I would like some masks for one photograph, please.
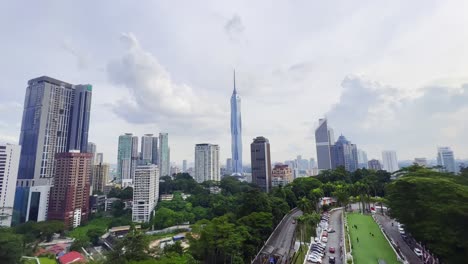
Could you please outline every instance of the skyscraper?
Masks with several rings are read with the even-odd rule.
[[[375,159],[372,159],[368,161],[368,168],[371,170],[376,170],[374,171],[382,170],[382,167],[380,161]]]
[[[138,166],[135,170],[134,182],[133,197],[132,220],[134,222],[149,222],[151,213],[157,204],[158,199],[159,195],[159,180],[160,176],[158,166],[153,164],[146,165],[142,165]]]
[[[87,146],[86,151],[83,152],[92,153],[91,165],[92,167],[95,163],[96,157],[96,144],[92,142],[88,142]]]
[[[329,129],[327,123],[327,119],[323,118],[324,119],[319,119],[319,125],[315,131],[315,135],[317,155],[318,170],[326,170],[332,168],[330,148],[333,143],[333,130]]]
[[[87,149],[88,145],[88,135],[90,119],[91,102],[92,94],[92,86],[88,84],[86,85],[74,85],[74,96],[72,108],[72,118],[70,130],[69,150],[79,150],[83,152],[95,153],[97,151],[94,144],[94,151]]]
[[[231,175],[233,172],[232,167],[233,169],[232,164],[232,160],[233,159],[229,158],[227,159],[226,160],[226,173],[227,175]]]
[[[230,102],[231,104],[231,139],[232,161],[232,172],[238,176],[243,175],[242,158],[242,133],[241,110],[241,99],[237,92],[236,88],[235,77],[235,71],[234,74],[234,87]]]
[[[48,220],[59,220],[65,223],[66,228],[77,227],[82,223],[87,221],[89,212],[89,199],[90,185],[91,165],[92,153],[82,153],[73,150],[67,153],[62,153],[56,154],[56,174],[54,180],[54,184],[51,190],[48,209]]]
[[[208,144],[196,144],[195,149],[195,180],[199,183],[210,180],[213,181],[220,181],[219,151],[219,145]]]
[[[264,137],[257,137],[251,144],[251,158],[252,178],[252,182],[260,187],[263,191],[268,192],[271,190],[272,184],[272,180],[271,175],[272,171],[271,167],[270,144],[268,140]]]
[[[124,187],[128,186],[132,184],[132,174],[131,176],[132,168],[132,147],[133,139],[132,141],[133,133],[126,133],[123,135],[119,136],[117,162],[117,182],[121,183]]]
[[[440,171],[456,173],[456,170],[457,172],[455,163],[454,154],[450,147],[438,147],[437,162],[438,165],[442,167]]]
[[[333,146],[331,146],[331,152],[332,168],[335,169],[338,167],[343,166],[345,170],[353,172],[358,168],[358,164],[357,149],[356,145],[347,140],[342,134]]]
[[[388,172],[392,173],[399,170],[399,167],[396,152],[394,151],[384,151],[382,152],[383,170],[385,170]]]
[[[367,153],[364,151],[360,149],[357,150],[358,164],[358,168],[368,168],[368,162]]]
[[[131,149],[130,176],[133,182],[136,167],[140,164],[140,155],[138,141],[138,136],[132,136],[131,141],[132,142]]]
[[[16,184],[20,155],[20,151],[21,147],[19,145],[5,144],[0,144],[0,227],[4,226],[9,227],[11,226],[15,193],[15,184]]]
[[[141,139],[141,156],[142,164],[146,164],[150,163],[151,165],[153,158],[152,160],[153,146],[153,134],[145,134]]]
[[[152,137],[152,162],[150,163],[158,165],[158,142],[159,138],[156,136],[154,137]]]
[[[188,168],[187,161],[188,160],[183,160],[182,165],[182,172],[186,173]]]
[[[170,149],[168,143],[168,133],[160,133],[159,136],[159,160],[158,164],[160,172],[160,176],[171,176],[170,173]]]
[[[72,148],[85,152],[87,151],[92,85],[73,85],[50,77],[42,76],[28,81],[25,98],[20,138],[21,151],[17,185],[15,195],[14,212],[13,221],[18,224],[30,220],[41,221],[46,220],[48,196],[55,172],[55,154],[66,152]]]

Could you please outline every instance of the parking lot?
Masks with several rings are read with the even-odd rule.
[[[305,263],[332,263],[334,262],[329,260],[331,256],[335,259],[335,263],[342,264],[342,254],[343,252],[342,247],[343,243],[342,240],[343,236],[342,231],[342,209],[332,211],[330,214],[322,214],[322,220],[319,225],[322,232],[320,232],[321,237],[316,239],[315,245],[312,244],[307,255],[306,254]],[[320,254],[320,260],[317,258]],[[332,252],[330,252],[330,248],[332,248]],[[319,253],[323,253],[323,255]]]

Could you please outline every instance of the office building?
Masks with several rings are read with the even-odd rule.
[[[263,191],[268,192],[271,190],[272,184],[271,171],[272,173],[271,165],[270,148],[270,144],[268,140],[264,137],[256,137],[251,145],[251,157],[252,179],[252,183],[258,185]]]
[[[281,186],[279,185],[284,186],[287,184],[292,182],[294,178],[293,177],[293,172],[291,168],[287,165],[281,164],[276,164],[272,170],[272,175],[271,173],[272,181],[272,187]]]
[[[188,168],[187,161],[188,160],[183,160],[182,165],[182,172],[186,173]]]
[[[424,167],[427,167],[428,163],[427,164],[427,159],[425,158],[415,158],[414,160],[414,164]]]
[[[231,134],[232,166],[232,171],[233,175],[239,176],[243,176],[242,155],[242,132],[241,109],[241,99],[236,89],[235,72],[234,73],[234,87],[230,102],[231,104]]]
[[[134,148],[132,137],[133,137],[133,133],[126,133],[123,135],[119,136],[118,146],[117,165],[117,183],[121,183],[123,187],[128,186],[132,184],[132,147]]]
[[[208,144],[204,143],[205,144],[196,144],[195,149],[195,175],[194,179],[199,183],[206,181],[220,181],[219,151],[219,145]]]
[[[307,169],[312,170],[315,168],[316,168],[316,162],[314,158],[310,158],[309,161],[309,168]]]
[[[331,146],[331,150],[332,168],[335,169],[339,167],[344,167],[346,171],[350,171],[351,172],[355,171],[358,167],[357,147],[349,141],[342,135],[341,135],[335,144]]]
[[[96,164],[104,163],[103,157],[103,153],[96,153],[95,165]]]
[[[158,164],[160,171],[160,175],[163,176],[171,176],[170,173],[170,150],[168,142],[168,133],[160,133],[159,136],[159,160]]]
[[[104,193],[104,188],[107,183],[109,180],[109,165],[104,163],[100,163],[92,166],[92,176],[91,180],[92,194],[97,193]]]
[[[233,159],[229,158],[227,159],[226,160],[226,175],[231,175],[233,172],[232,160]]]
[[[10,227],[12,222],[13,211],[15,192],[15,187],[16,183],[19,164],[21,147],[19,145],[7,144],[0,144],[0,227]]]
[[[388,172],[392,173],[399,170],[399,167],[396,152],[394,151],[384,151],[382,152],[383,170],[385,170]]]
[[[152,137],[152,164],[158,165],[158,144],[159,138],[157,137]]]
[[[145,134],[141,139],[141,164],[145,165],[147,164],[151,164],[153,160],[152,156],[153,152],[153,134]]]
[[[438,147],[437,160],[437,165],[441,167],[441,171],[446,172],[450,172],[455,173],[457,172],[455,162],[454,154],[450,147]]]
[[[137,166],[140,165],[140,155],[138,141],[138,136],[132,136],[131,141],[131,152],[130,171],[130,176],[131,180],[129,183],[125,183],[124,186],[125,187],[131,185],[134,178],[134,173]]]
[[[317,155],[318,170],[327,170],[332,168],[331,155],[330,149],[334,141],[333,133],[332,129],[328,127],[327,119],[323,118],[324,119],[319,119],[319,125],[315,131],[315,135]]]
[[[382,170],[382,167],[380,161],[375,159],[372,159],[368,161],[368,169],[378,171],[378,170]]]
[[[147,165],[142,165],[138,166],[135,170],[135,174],[133,192],[132,222],[149,222],[151,214],[157,203],[159,195],[159,180],[160,176],[158,166],[153,164],[149,164]]]
[[[87,152],[89,120],[91,103],[92,85],[73,85],[50,77],[42,76],[28,81],[28,86],[26,91],[19,144],[21,145],[21,150],[15,196],[13,223],[17,224],[31,220],[36,221],[42,221],[46,219],[47,214],[48,196],[55,172],[55,154],[66,152],[71,149],[77,149],[83,152]],[[34,205],[30,206],[32,201]]]
[[[358,168],[368,168],[368,162],[367,153],[364,151],[360,149],[357,150]]]
[[[90,182],[92,153],[82,153],[72,150],[69,152],[56,154],[56,174],[54,180],[54,184],[51,189],[48,210],[48,220],[56,220],[63,221],[67,229],[74,228],[86,222],[88,218],[89,212]]]
[[[95,163],[96,157],[96,144],[92,142],[88,142],[87,147],[85,152],[90,153],[94,154],[93,155],[91,161],[91,165],[92,167]]]

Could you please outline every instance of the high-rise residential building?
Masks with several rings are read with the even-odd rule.
[[[206,181],[220,181],[219,151],[219,145],[208,144],[204,143],[205,144],[196,144],[195,149],[195,175],[194,179],[199,183]]]
[[[396,152],[394,151],[384,151],[382,152],[383,170],[385,170],[388,172],[392,173],[399,170],[399,167]]]
[[[357,149],[356,145],[347,140],[342,134],[331,148],[330,153],[331,151],[332,168],[335,169],[341,166],[345,168],[345,170],[353,172],[358,168],[358,164]]]
[[[121,185],[125,187],[132,184],[132,146],[135,147],[132,145],[133,139],[132,141],[133,133],[126,133],[123,135],[119,136],[118,148],[117,163],[117,182],[123,184]]]
[[[360,149],[358,149],[357,152],[358,164],[358,168],[368,168],[368,162],[367,153],[364,151]]]
[[[255,138],[251,145],[251,157],[252,179],[252,183],[258,185],[263,191],[268,192],[271,190],[272,184],[271,171],[272,173],[271,165],[270,148],[270,144],[268,140],[264,137],[259,137]]]
[[[437,160],[438,167],[439,166],[441,166],[441,171],[448,172],[456,173],[457,172],[455,162],[454,153],[451,149],[450,147],[438,147]]]
[[[90,180],[91,170],[91,165],[92,153],[82,153],[73,150],[67,153],[62,153],[56,154],[56,167],[53,187],[51,189],[48,210],[48,220],[59,220],[65,223],[66,228],[74,228],[87,221],[89,213]]]
[[[375,159],[372,159],[368,161],[368,168],[371,170],[376,170],[374,171],[382,170],[382,167],[380,161]]]
[[[153,159],[152,160],[153,146],[153,134],[145,134],[141,139],[141,156],[142,164],[151,164]]]
[[[329,128],[327,123],[327,119],[323,118],[324,119],[319,119],[319,125],[315,131],[315,135],[317,155],[318,170],[326,170],[332,168],[331,155],[330,149],[333,144],[334,140],[333,131]]]
[[[88,142],[86,150],[87,153],[92,153],[93,155],[91,161],[91,165],[92,167],[95,163],[96,159],[96,144],[92,142]]]
[[[19,163],[21,147],[19,145],[7,144],[0,144],[0,226],[6,227],[10,227],[12,221],[14,200],[15,194],[15,186],[17,178]]]
[[[229,158],[227,159],[226,160],[226,175],[231,175],[233,172],[232,160],[233,159]]]
[[[163,176],[171,176],[170,173],[170,150],[168,142],[168,133],[160,133],[159,136],[159,160],[158,164],[160,171],[161,178]]]
[[[96,153],[95,165],[96,164],[104,163],[103,157],[103,153]]]
[[[158,165],[158,142],[159,138],[156,136],[154,137],[152,137],[152,162],[150,163]]]
[[[414,164],[424,167],[427,167],[428,163],[427,164],[427,159],[425,158],[415,158],[414,160]]]
[[[272,170],[272,175],[271,173],[272,181],[272,186],[275,187],[280,185],[285,186],[286,184],[290,183],[294,180],[293,176],[293,172],[291,168],[287,165],[280,164],[276,164]]]
[[[104,187],[108,181],[109,179],[109,165],[105,163],[100,163],[93,166],[92,167],[92,172],[91,185],[93,193],[104,193]]]
[[[158,199],[159,195],[159,180],[160,176],[158,166],[153,164],[149,164],[147,165],[142,165],[138,166],[135,170],[134,184],[133,191],[133,197],[132,220],[134,222],[148,222],[150,219],[151,213],[157,204]]]
[[[188,167],[187,162],[187,160],[183,160],[182,165],[182,172],[185,172],[183,173],[187,172]]]
[[[234,87],[230,102],[231,104],[231,139],[232,161],[232,172],[237,176],[243,176],[242,155],[242,133],[241,110],[241,99],[236,89],[235,76],[235,71],[234,74]]]
[[[71,149],[77,149],[83,152],[87,152],[89,120],[91,103],[92,85],[73,85],[50,77],[42,76],[28,81],[28,86],[26,91],[19,144],[21,145],[21,150],[15,198],[13,222],[20,223],[31,220],[42,221],[46,219],[47,214],[48,196],[55,172],[55,154],[66,152]]]

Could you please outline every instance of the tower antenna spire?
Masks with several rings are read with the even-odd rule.
[[[233,73],[234,73],[233,81],[234,79],[234,93],[238,92],[236,90],[236,85],[235,72],[235,68]]]

